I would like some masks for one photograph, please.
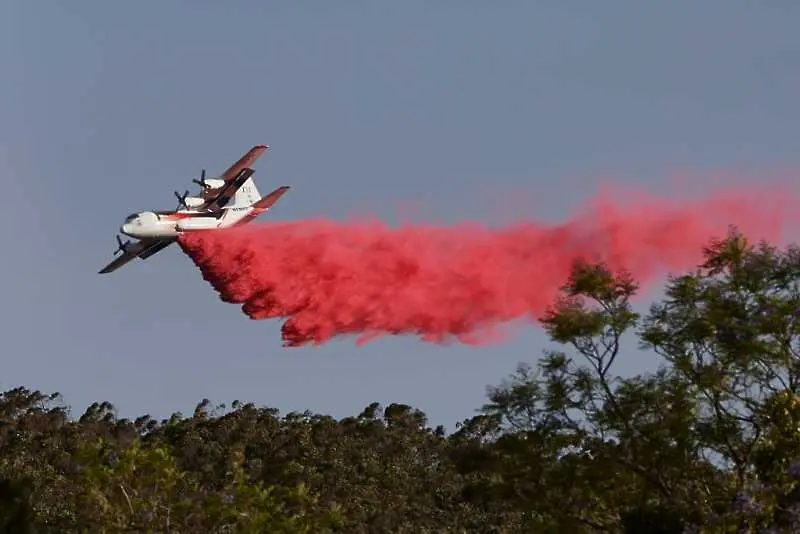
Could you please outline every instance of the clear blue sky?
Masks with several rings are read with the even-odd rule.
[[[124,416],[189,412],[203,396],[220,403],[238,399],[290,410],[310,409],[340,416],[353,414],[372,401],[411,403],[450,428],[485,401],[485,385],[499,382],[520,361],[533,361],[549,343],[535,325],[508,343],[488,348],[427,346],[411,338],[383,339],[358,348],[350,338],[317,348],[281,349],[278,322],[249,321],[236,306],[224,304],[177,247],[106,277],[95,273],[111,258],[122,217],[137,210],[174,207],[172,189],[183,190],[202,167],[219,173],[256,142],[273,147],[255,168],[262,191],[284,183],[294,187],[270,215],[275,220],[371,213],[393,222],[409,205],[428,218],[495,220],[513,207],[513,215],[560,221],[608,176],[663,190],[664,175],[677,169],[702,172],[740,167],[797,167],[800,141],[800,4],[791,1],[753,2],[740,0],[647,2],[629,1],[356,1],[322,2],[206,1],[136,2],[8,0],[0,5],[0,165],[5,204],[0,212],[3,358],[2,389],[23,385],[62,392],[78,413],[93,400],[110,400]],[[646,355],[631,353],[621,358],[621,372],[638,372],[652,364]]]

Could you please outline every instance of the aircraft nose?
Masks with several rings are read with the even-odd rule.
[[[120,227],[120,232],[126,234],[128,234],[129,233],[131,229],[130,224],[126,224],[128,223],[124,224]]]

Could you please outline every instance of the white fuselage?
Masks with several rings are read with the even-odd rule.
[[[241,207],[226,207],[218,212],[211,213],[183,210],[165,212],[149,211],[133,214],[127,217],[119,230],[124,234],[138,239],[153,238],[173,238],[182,232],[218,229],[234,226],[253,209],[248,206]]]

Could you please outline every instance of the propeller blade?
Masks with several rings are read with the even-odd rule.
[[[176,191],[174,191],[174,195],[177,197],[178,201],[178,208],[179,210],[181,206],[188,208],[188,207],[185,202],[185,198],[189,195],[189,191],[187,189],[182,196]]]
[[[197,179],[193,179],[192,182],[197,184],[201,186],[204,189],[208,188],[205,179],[206,172],[204,168],[201,171],[201,176],[199,180]]]

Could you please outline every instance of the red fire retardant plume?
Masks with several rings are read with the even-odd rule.
[[[795,205],[785,193],[736,189],[687,203],[638,197],[624,206],[602,198],[593,202],[573,219],[555,226],[527,221],[495,230],[473,222],[450,226],[413,225],[395,228],[379,223],[343,223],[324,220],[303,220],[287,223],[255,223],[235,229],[182,234],[179,243],[225,302],[242,304],[243,311],[252,319],[287,318],[281,330],[286,347],[312,342],[319,344],[341,334],[359,334],[359,343],[384,334],[415,334],[425,341],[442,342],[453,340],[475,344],[490,341],[494,327],[516,318],[536,319],[552,303],[576,259],[605,260],[611,268],[627,268],[641,284],[648,284],[665,273],[692,268],[701,260],[701,250],[711,237],[722,237],[732,223],[753,239],[779,240],[786,223],[796,223]]]

